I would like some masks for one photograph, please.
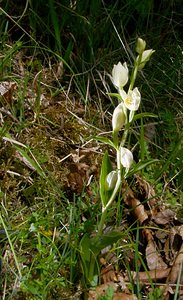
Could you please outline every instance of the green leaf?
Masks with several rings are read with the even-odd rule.
[[[102,163],[100,177],[100,195],[102,203],[103,206],[105,207],[109,199],[111,192],[112,191],[107,191],[106,186],[106,178],[108,174],[112,171],[112,167],[110,159],[108,153],[108,151],[106,151],[103,158]]]
[[[83,267],[84,269],[84,273],[86,277],[87,278],[88,278],[88,274],[90,265],[91,257],[91,240],[88,234],[85,234],[82,238],[80,242],[79,248],[80,250],[80,255],[82,262]]]
[[[109,139],[105,137],[101,136],[95,136],[91,138],[94,140],[96,140],[109,145],[113,147],[114,149],[115,147],[115,146],[113,142]]]
[[[130,172],[128,172],[127,177],[129,177],[141,170],[154,163],[159,162],[159,160],[157,159],[149,159],[151,160],[147,160],[141,161],[136,164],[131,168]]]
[[[99,237],[95,237],[92,239],[91,240],[91,248],[93,253],[97,256],[100,252],[101,250],[110,245],[112,245],[118,241],[119,240],[126,235],[126,232],[120,232],[112,231],[112,232],[104,234],[104,235]]]
[[[116,97],[122,101],[122,96],[121,98],[120,94],[116,93],[107,93],[107,95],[114,97]]]
[[[90,262],[91,252],[90,247],[91,249],[91,242],[90,242],[91,240],[88,234],[85,234],[82,238],[80,242],[80,253],[82,260],[86,262]]]
[[[144,117],[158,118],[158,116],[152,113],[148,112],[143,112],[145,113],[136,114],[133,119],[133,121],[138,120],[136,119],[146,118]]]

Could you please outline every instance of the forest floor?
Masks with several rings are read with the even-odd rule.
[[[99,263],[100,284],[88,292],[85,287],[79,255],[79,240],[87,231],[91,236],[95,234],[97,221],[100,214],[99,180],[101,163],[104,151],[108,147],[93,139],[94,136],[111,131],[111,113],[93,102],[84,103],[77,92],[70,88],[70,81],[64,83],[64,87],[57,89],[56,81],[62,81],[63,66],[59,64],[39,69],[36,61],[32,61],[33,68],[28,72],[27,59],[20,51],[15,58],[11,72],[4,81],[0,82],[1,101],[0,112],[0,180],[2,256],[1,285],[1,299],[82,299],[83,292],[88,293],[88,299],[181,299],[183,295],[183,216],[181,194],[177,193],[175,199],[169,189],[164,192],[167,180],[160,186],[146,175],[153,169],[147,169],[145,174],[137,174],[122,188],[121,205],[117,199],[110,211],[105,233],[114,229],[118,232],[124,232],[123,238],[116,244],[102,250]],[[154,141],[154,127],[150,127],[145,141],[148,154]],[[115,160],[113,151],[109,149],[110,159]],[[177,122],[180,131],[182,126],[180,118]],[[175,204],[167,201],[168,196]]]

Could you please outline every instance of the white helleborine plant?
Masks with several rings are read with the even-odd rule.
[[[130,91],[127,93],[123,90],[120,91],[120,94],[124,102],[125,107],[131,111],[135,111],[138,110],[140,103],[141,99],[141,95],[137,87],[132,90],[128,90]]]
[[[112,204],[116,199],[118,202],[121,195],[122,189],[121,191],[122,184],[128,176],[134,174],[138,169],[138,167],[133,169],[132,165],[133,163],[133,155],[131,151],[124,146],[128,143],[127,139],[131,128],[133,126],[132,121],[134,120],[134,116],[139,107],[141,100],[141,94],[137,87],[135,87],[135,82],[139,69],[142,69],[150,58],[154,51],[153,49],[145,50],[146,46],[146,43],[143,39],[139,38],[136,46],[137,56],[134,62],[134,66],[130,75],[126,62],[123,63],[119,62],[113,67],[111,76],[110,77],[115,87],[118,91],[118,94],[114,93],[111,93],[112,96],[116,96],[120,101],[115,109],[114,109],[112,117],[112,128],[113,130],[111,139],[101,137],[97,137],[98,140],[112,146],[114,151],[116,152],[116,167],[111,169],[111,161],[107,150],[105,153],[102,162],[100,178],[100,194],[102,205],[102,210],[100,219],[98,229],[93,237],[89,238],[87,233],[83,236],[80,242],[80,250],[81,260],[83,263],[83,269],[86,280],[89,284],[92,284],[97,275],[98,278],[98,255],[104,246],[101,239],[105,225],[108,226],[108,211]],[[111,235],[111,238],[107,241],[106,246],[110,245],[117,241],[115,232],[115,236]],[[128,83],[128,79],[130,82],[128,88],[128,90],[124,91],[124,86]],[[139,166],[139,169],[146,165],[143,161]],[[123,132],[119,133],[119,132],[123,127]],[[122,238],[120,234],[118,238]],[[143,113],[142,117],[146,115]]]
[[[119,61],[117,65],[114,65],[112,72],[112,78],[111,78],[113,83],[116,88],[120,90],[121,88],[122,90],[124,86],[125,86],[128,81],[128,68],[126,62],[122,65]]]
[[[113,132],[118,132],[124,125],[126,121],[126,114],[125,110],[126,110],[123,103],[120,103],[114,110],[112,118],[112,124]]]
[[[129,169],[131,166],[133,162],[133,156],[132,152],[128,149],[124,147],[121,147],[120,150],[120,157],[121,163],[123,166],[124,167],[127,169]]]

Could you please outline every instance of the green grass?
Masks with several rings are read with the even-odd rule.
[[[3,1],[6,5],[0,10],[2,21],[0,27],[1,40],[0,47],[0,69],[1,81],[12,81],[16,83],[12,104],[7,101],[5,105],[1,96],[0,103],[10,114],[1,111],[0,128],[0,193],[1,209],[0,226],[5,232],[1,240],[1,258],[2,262],[1,289],[2,299],[46,299],[68,299],[72,297],[81,298],[88,288],[84,278],[80,255],[79,241],[85,233],[94,234],[99,221],[100,209],[98,177],[104,146],[87,141],[92,136],[111,129],[110,124],[111,116],[116,100],[107,96],[106,92],[113,92],[113,87],[107,74],[111,72],[113,64],[119,61],[132,60],[136,37],[140,35],[147,40],[148,46],[156,50],[151,63],[139,76],[137,83],[143,92],[142,96],[143,100],[142,111],[148,111],[158,115],[158,119],[144,119],[142,128],[146,129],[146,124],[152,122],[155,126],[155,137],[151,140],[144,140],[139,130],[140,122],[136,122],[134,132],[131,133],[131,142],[134,147],[134,152],[138,160],[138,151],[141,146],[141,158],[147,159],[154,158],[160,159],[159,164],[147,167],[142,175],[155,187],[160,200],[178,213],[182,217],[181,205],[183,204],[182,183],[183,150],[182,145],[182,43],[181,39],[182,25],[181,15],[177,13],[181,8],[181,1],[165,1],[156,7],[153,1],[110,1],[106,4],[102,1],[76,1],[76,7],[70,5],[70,1],[58,1],[50,0],[45,6],[45,1],[27,1],[25,5],[12,5],[10,1]],[[133,257],[134,269],[138,272],[139,254],[138,245],[140,230],[126,229],[130,225],[125,205],[120,206],[118,201],[110,211],[107,226],[118,227],[124,219],[124,234],[127,242],[120,253],[120,244],[116,246],[117,259],[116,268],[130,271],[132,266],[120,258],[121,252],[124,259],[130,253]],[[68,185],[68,174],[74,165],[71,154],[76,155],[76,149],[81,148],[85,143],[91,147],[98,146],[79,162],[83,177],[87,179],[79,192]],[[153,285],[153,291],[147,294],[149,300],[162,299],[161,290]],[[131,278],[130,290],[137,294],[144,293],[139,281],[136,285]],[[55,68],[63,62],[63,76],[56,76]],[[109,290],[103,299],[110,299],[113,292]],[[178,283],[175,296],[178,297]],[[89,178],[92,182],[86,187]],[[22,65],[24,74],[20,70]],[[130,184],[134,184],[133,178]]]

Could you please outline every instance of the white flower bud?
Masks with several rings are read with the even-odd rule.
[[[120,150],[120,155],[121,163],[123,166],[124,167],[128,169],[129,169],[133,162],[133,156],[132,152],[128,149],[124,147],[121,147]]]
[[[114,110],[112,118],[112,124],[113,132],[118,132],[124,125],[126,121],[126,116],[124,108],[124,104],[122,103],[120,103]]]
[[[145,49],[146,45],[146,43],[143,39],[139,38],[138,38],[137,42],[136,51],[138,54],[142,54]]]
[[[117,65],[114,65],[112,72],[112,81],[114,85],[117,89],[122,89],[126,84],[128,80],[128,68],[126,62],[122,65],[119,61]]]
[[[106,180],[106,188],[108,191],[113,190],[116,184],[117,180],[117,173],[116,171],[112,171],[107,175]]]
[[[150,50],[145,50],[142,54],[142,56],[141,61],[139,65],[139,69],[140,69],[144,68],[145,64],[149,61],[151,56],[155,51],[156,50],[148,49]],[[136,60],[138,61],[139,57],[139,55]]]

